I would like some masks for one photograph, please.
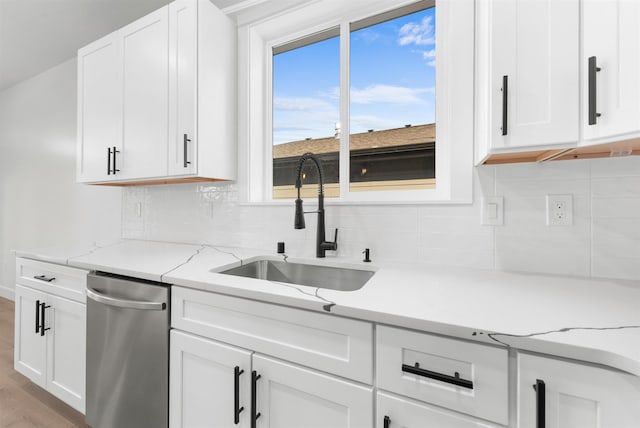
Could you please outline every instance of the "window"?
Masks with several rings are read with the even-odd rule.
[[[312,152],[322,160],[326,197],[340,197],[340,144],[349,146],[348,166],[349,192],[435,188],[435,6],[424,2],[349,24],[349,43],[348,69],[350,88],[347,96],[340,84],[340,28],[334,28],[273,48],[272,83],[273,199],[293,198],[296,194],[294,173],[299,157],[306,152]],[[340,116],[340,97],[347,97],[350,103],[347,115],[349,134],[343,138]],[[314,165],[309,164],[303,170],[303,184],[318,183]],[[314,187],[303,185],[303,191]]]
[[[352,0],[348,2],[317,0],[258,22],[249,21],[239,26],[239,163],[241,200],[255,202],[294,197],[295,167],[300,156],[309,150],[323,159],[327,196],[346,202],[471,202],[473,165],[473,105],[474,11],[473,2],[435,0]],[[308,170],[303,170],[305,183],[312,183],[318,178],[310,163]],[[315,186],[303,186],[303,193],[316,194]]]
[[[349,191],[363,191],[435,188],[435,43],[435,5],[415,12],[413,8],[427,6],[422,2],[409,7],[409,14],[405,8],[350,24],[350,136],[349,140],[350,166]]]
[[[308,152],[316,153],[323,163],[325,196],[330,197],[339,197],[339,137],[340,103],[335,91],[340,85],[340,50],[339,29],[335,28],[306,38],[301,42],[295,42],[274,49],[273,56],[272,136],[273,146],[273,199],[290,198],[296,196],[295,181],[295,173],[300,156]],[[303,183],[318,183],[317,169],[311,164],[305,164],[302,173]],[[316,189],[311,186],[303,187],[303,191],[317,193]]]

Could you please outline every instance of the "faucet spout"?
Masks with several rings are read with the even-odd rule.
[[[296,178],[297,198],[295,202],[296,210],[295,209],[294,229],[303,229],[306,227],[304,218],[303,201],[300,196],[300,190],[302,186],[301,178],[303,165],[307,160],[311,160],[315,165],[318,171],[319,178],[318,183],[319,188],[318,191],[317,229],[316,240],[316,257],[324,259],[326,250],[333,251],[337,251],[337,228],[335,234],[334,242],[326,241],[325,220],[323,180],[323,172],[320,159],[312,153],[305,153],[300,159],[297,167]]]

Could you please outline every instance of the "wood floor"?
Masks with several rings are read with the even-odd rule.
[[[84,416],[31,382],[13,369],[14,345],[14,302],[0,297],[0,428],[31,428],[38,427],[57,428],[88,427],[84,422]]]

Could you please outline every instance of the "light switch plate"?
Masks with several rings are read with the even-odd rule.
[[[489,225],[498,226],[504,224],[504,198],[501,196],[495,196],[491,197],[482,197],[481,224],[484,225]]]

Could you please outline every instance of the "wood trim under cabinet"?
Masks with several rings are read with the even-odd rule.
[[[90,183],[85,184],[90,184],[104,186],[126,187],[135,186],[160,185],[167,184],[195,183],[204,182],[218,182],[231,181],[226,179],[222,179],[199,177],[186,177],[182,178],[168,178],[144,180],[129,181],[123,182]]]

